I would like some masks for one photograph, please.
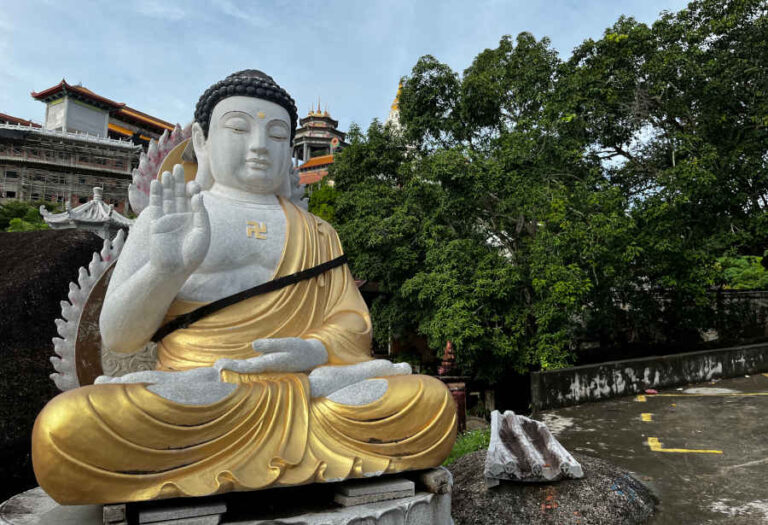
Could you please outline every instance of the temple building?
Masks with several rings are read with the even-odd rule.
[[[68,84],[63,78],[60,83],[42,91],[30,93],[32,97],[46,104],[45,128],[51,130],[69,131],[122,140],[129,140],[134,143],[146,146],[151,138],[158,139],[165,130],[173,131],[175,125],[142,112],[123,103],[114,101],[97,94],[83,86]]]
[[[86,202],[91,195],[95,186],[103,188],[105,201],[121,211],[126,209],[132,169],[137,166],[142,147],[131,142],[67,131],[49,130],[39,127],[16,124],[0,124],[0,203],[10,200],[35,201],[47,201],[76,206]]]
[[[333,162],[333,154],[347,145],[345,141],[346,133],[338,130],[338,121],[334,120],[327,111],[321,111],[319,104],[317,109],[311,109],[307,116],[299,120],[300,126],[295,135],[293,154],[296,163],[303,162],[298,167],[300,174],[300,182],[309,186],[319,182],[328,175],[328,169]]]
[[[35,99],[47,104],[43,125],[0,113],[0,203],[10,200],[59,202],[63,207],[74,208],[92,198],[94,186],[102,188],[102,202],[124,214],[128,208],[128,189],[133,168],[138,166],[140,153],[146,149],[150,139],[158,139],[164,131],[173,131],[174,125],[136,109],[97,94],[82,86],[69,84],[63,79],[59,84],[31,95]]]

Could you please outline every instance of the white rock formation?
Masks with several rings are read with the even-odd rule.
[[[582,467],[565,448],[555,438],[544,423],[507,411],[502,415],[498,410],[491,413],[491,437],[487,455],[484,473],[488,487],[496,486],[503,480],[530,482],[546,482],[564,479],[575,479],[583,477]]]

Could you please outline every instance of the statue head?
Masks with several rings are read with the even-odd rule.
[[[198,181],[205,189],[215,184],[251,193],[290,195],[289,171],[291,164],[291,153],[298,115],[293,99],[267,75],[257,70],[245,70],[231,75],[207,89],[198,102],[195,113],[195,123],[192,129],[192,140],[198,163]]]

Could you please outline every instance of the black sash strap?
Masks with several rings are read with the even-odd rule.
[[[150,341],[157,342],[176,330],[187,327],[193,323],[222,309],[252,297],[274,291],[307,279],[313,278],[327,271],[347,263],[347,255],[343,255],[311,268],[278,278],[208,304],[175,318],[159,328],[152,337]]]

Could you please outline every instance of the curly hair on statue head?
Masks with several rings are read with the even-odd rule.
[[[216,104],[226,98],[233,96],[244,96],[253,97],[270,101],[282,106],[289,113],[291,121],[291,142],[294,139],[298,117],[296,106],[293,98],[282,88],[276,83],[272,77],[258,70],[248,69],[231,74],[224,79],[214,84],[205,91],[197,103],[194,115],[195,121],[199,123],[207,138],[211,115]]]

